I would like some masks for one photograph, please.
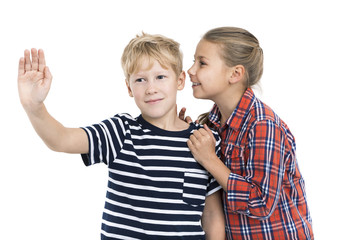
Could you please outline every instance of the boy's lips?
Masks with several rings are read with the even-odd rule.
[[[154,99],[146,100],[145,102],[149,104],[154,104],[159,102],[163,100],[163,98],[157,98],[159,99]]]

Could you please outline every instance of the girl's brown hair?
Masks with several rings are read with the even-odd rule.
[[[263,52],[256,37],[245,29],[233,27],[221,27],[219,28],[212,29],[205,33],[202,39],[219,45],[221,50],[220,53],[221,58],[224,60],[226,65],[232,67],[238,65],[243,65],[245,69],[245,82],[246,88],[256,85],[259,81],[263,73]],[[210,126],[208,119],[209,113],[205,113],[198,117],[199,122],[203,124],[205,123]]]

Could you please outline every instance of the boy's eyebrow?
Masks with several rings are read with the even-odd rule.
[[[131,74],[134,75],[136,76],[134,77],[143,77],[150,71],[145,70],[147,71],[141,71]],[[155,71],[154,73],[155,75],[168,74],[169,70],[163,69],[164,70]]]

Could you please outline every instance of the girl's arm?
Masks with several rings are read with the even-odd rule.
[[[231,172],[229,168],[227,168],[223,162],[219,159],[215,152],[215,144],[216,140],[213,134],[205,123],[204,127],[194,132],[190,137],[187,143],[196,161],[204,167],[207,171],[213,175],[213,176],[226,192],[227,190],[228,179]]]
[[[271,216],[279,200],[285,169],[284,163],[285,147],[288,143],[280,128],[275,124],[269,121],[260,121],[253,126],[248,137],[248,155],[247,164],[244,175],[240,175],[232,172],[220,161],[214,152],[214,140],[212,133],[207,126],[194,132],[187,143],[194,157],[206,170],[210,172],[226,192],[226,203],[228,208],[235,212],[246,215],[252,218],[264,220]],[[289,158],[293,161],[292,154]]]
[[[71,153],[88,153],[88,141],[86,133],[81,128],[66,128],[52,117],[48,112],[43,102],[47,96],[51,85],[52,77],[48,67],[46,66],[44,52],[41,50],[32,49],[31,51],[32,57],[32,61],[31,59],[29,50],[25,50],[24,57],[20,59],[19,63],[18,78],[18,87],[20,100],[35,130],[49,148],[56,151]]]
[[[225,223],[224,214],[223,210],[222,205],[220,190],[210,195],[206,198],[205,205],[202,217],[202,226],[206,234],[206,239],[209,240],[224,240],[225,238]]]

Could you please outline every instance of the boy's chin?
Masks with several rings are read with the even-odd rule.
[[[141,112],[142,115],[144,119],[154,119],[152,120],[162,119],[162,118],[170,116],[170,114],[169,113],[164,111],[164,110],[159,109],[159,111],[147,112]]]

